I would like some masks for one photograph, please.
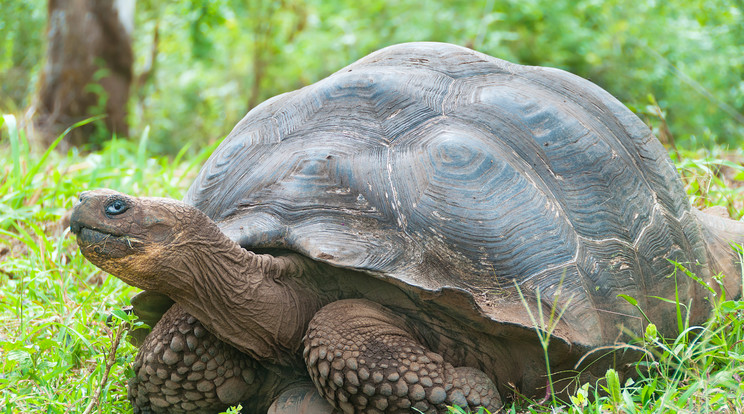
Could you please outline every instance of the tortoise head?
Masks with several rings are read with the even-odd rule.
[[[319,307],[317,293],[309,290],[298,291],[301,285],[294,282],[296,276],[304,271],[306,263],[294,255],[278,259],[267,255],[260,258],[244,249],[224,234],[215,222],[195,207],[170,199],[133,197],[110,190],[96,190],[82,193],[71,217],[70,225],[82,253],[92,263],[129,284],[139,288],[167,295],[205,325],[210,332],[253,357],[281,365],[298,363],[296,355],[282,350],[298,348],[309,320]],[[292,272],[288,282],[276,282],[286,272]]]
[[[179,257],[183,255],[183,246],[194,242],[194,235],[216,226],[205,215],[195,208],[179,201],[161,198],[143,198],[133,197],[110,190],[102,189],[81,193],[79,202],[74,208],[70,224],[71,231],[77,235],[77,241],[83,255],[95,265],[128,283],[139,288],[160,291],[165,287],[160,276],[162,271],[177,263]]]

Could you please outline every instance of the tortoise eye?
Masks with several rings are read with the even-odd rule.
[[[129,208],[126,202],[120,199],[115,199],[107,204],[105,208],[106,215],[113,216],[118,215],[123,213]]]

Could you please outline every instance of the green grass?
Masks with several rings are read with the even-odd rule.
[[[0,143],[4,162],[0,163],[0,366],[0,412],[85,412],[86,408],[105,413],[131,412],[126,396],[125,385],[136,350],[125,340],[116,341],[122,326],[107,327],[105,321],[110,312],[128,303],[135,290],[99,270],[82,258],[67,227],[68,215],[79,192],[92,188],[109,187],[132,194],[181,198],[190,181],[213,147],[203,149],[187,159],[187,149],[174,158],[156,157],[147,152],[147,132],[137,141],[111,139],[100,152],[83,154],[73,150],[63,155],[51,150],[38,155],[29,149],[28,141],[12,116],[4,116],[0,122],[3,137]],[[674,412],[744,412],[744,301],[721,300],[706,326],[686,326],[685,335],[669,339],[659,338],[651,327],[639,345],[648,347],[654,357],[642,363],[649,374],[621,384],[612,371],[600,383],[586,384],[568,401],[550,401],[548,406],[526,399],[506,408],[506,412],[629,413]],[[736,219],[743,214],[741,187],[744,181],[744,169],[740,166],[741,154],[718,150],[707,153],[683,152],[676,160],[694,206],[723,205]]]
[[[101,272],[82,257],[68,231],[69,212],[80,191],[101,187],[115,188],[129,193],[180,198],[193,176],[213,148],[208,148],[188,161],[183,158],[184,150],[176,159],[148,155],[146,134],[137,142],[113,139],[100,152],[83,155],[75,151],[64,154],[49,151],[39,156],[31,152],[27,140],[11,116],[5,116],[0,126],[4,135],[1,149],[7,154],[0,170],[0,355],[0,412],[83,412],[96,392],[100,392],[99,403],[100,412],[131,412],[126,397],[125,378],[131,374],[130,367],[136,350],[126,341],[120,341],[108,380],[101,388],[101,381],[106,371],[107,357],[112,351],[116,328],[107,328],[105,321],[111,310],[120,308],[136,290]]]

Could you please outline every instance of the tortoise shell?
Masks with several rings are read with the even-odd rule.
[[[538,298],[545,307],[560,306],[566,309],[555,335],[570,344],[595,345],[615,342],[622,326],[637,331],[643,325],[638,310],[618,294],[633,296],[648,315],[672,321],[675,307],[652,297],[674,297],[675,284],[682,302],[704,309],[700,285],[688,277],[673,277],[676,261],[704,278],[709,278],[704,236],[668,154],[644,124],[631,111],[597,85],[559,69],[517,65],[458,46],[435,43],[409,43],[380,50],[310,86],[272,98],[249,112],[207,161],[184,199],[213,218],[227,235],[247,249],[285,248],[334,266],[362,271],[406,289],[413,296],[461,295],[474,305],[476,317],[508,325],[532,326],[516,288],[527,298]]]

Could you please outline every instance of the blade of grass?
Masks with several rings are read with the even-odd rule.
[[[102,116],[96,116],[78,122],[67,128],[63,133],[59,135],[47,149],[40,158],[32,167],[24,177],[21,183],[23,186],[27,185],[45,163],[47,159],[52,152],[67,135],[70,132],[76,128],[83,126],[104,117]]]
[[[3,187],[8,186],[13,187],[17,189],[21,188],[21,161],[19,145],[19,133],[15,117],[12,115],[3,115],[3,120],[8,132],[10,144],[11,144],[11,157],[13,164],[11,178]]]
[[[141,135],[138,147],[136,159],[136,163],[135,182],[142,182],[144,172],[146,167],[147,155],[147,146],[148,144],[150,127],[147,125]]]

